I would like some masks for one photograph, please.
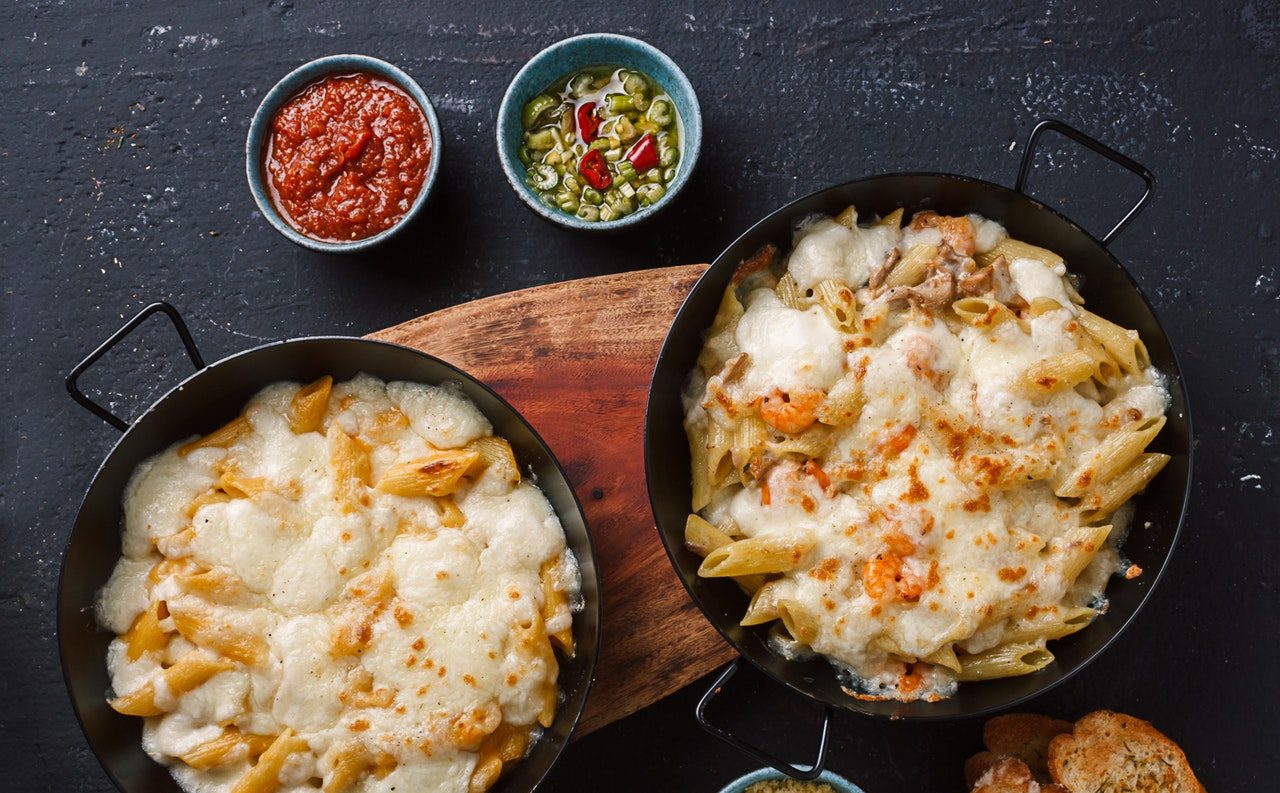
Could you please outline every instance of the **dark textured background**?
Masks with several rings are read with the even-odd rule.
[[[1199,441],[1195,491],[1184,538],[1166,579],[1139,620],[1096,664],[1031,707],[1068,718],[1106,706],[1148,718],[1181,742],[1210,791],[1262,789],[1272,780],[1280,720],[1277,500],[1280,369],[1280,286],[1275,241],[1280,142],[1280,10],[1276,2],[1188,5],[933,2],[916,4],[702,3],[683,9],[659,0],[611,13],[592,3],[454,3],[7,3],[0,11],[0,259],[5,329],[0,391],[10,412],[0,456],[0,789],[104,792],[110,787],[82,738],[63,691],[53,633],[57,565],[78,501],[115,434],[66,398],[61,379],[78,358],[148,300],[169,299],[184,312],[209,360],[288,335],[365,333],[462,300],[565,278],[709,259],[741,230],[784,201],[846,178],[892,170],[937,169],[1011,182],[1029,126],[1041,116],[1058,116],[1132,155],[1158,175],[1157,200],[1113,246],[1154,302],[1179,352],[1190,388]],[[706,136],[700,167],[679,203],[658,222],[612,238],[577,236],[538,221],[506,187],[494,154],[491,127],[503,89],[525,59],[563,36],[603,29],[637,35],[667,51],[690,74],[703,102]],[[271,83],[305,59],[346,50],[380,56],[406,68],[432,96],[446,137],[442,176],[423,220],[393,247],[360,259],[326,258],[289,245],[258,216],[243,180],[243,142],[249,118]],[[712,790],[755,765],[695,727],[690,689],[570,748],[545,790]],[[886,724],[849,716],[837,720],[831,766],[874,792],[958,790],[961,760],[978,747],[978,723],[937,726]],[[1139,191],[1132,177],[1053,138],[1039,160],[1032,191],[1099,234]],[[90,377],[105,399],[128,414],[156,397],[186,369],[177,345],[158,324]],[[807,707],[760,692],[742,717],[761,734],[785,732],[806,755]]]

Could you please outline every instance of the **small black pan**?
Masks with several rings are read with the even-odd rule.
[[[115,786],[126,793],[181,793],[166,768],[152,761],[141,749],[141,719],[119,715],[105,704],[110,685],[105,658],[111,635],[97,626],[93,608],[97,591],[105,584],[121,554],[122,495],[129,478],[140,463],[183,437],[210,431],[231,419],[253,395],[266,385],[283,380],[310,382],[327,373],[342,381],[362,372],[384,379],[427,383],[456,382],[490,420],[496,433],[510,440],[519,461],[530,470],[561,521],[568,545],[579,561],[584,608],[573,621],[577,655],[561,667],[559,681],[564,696],[552,726],[545,730],[526,758],[498,783],[493,793],[526,793],[535,789],[563,750],[580,716],[593,679],[598,654],[602,608],[599,571],[583,511],[562,468],[537,433],[508,403],[480,382],[439,359],[402,346],[357,338],[337,337],[305,338],[269,344],[205,365],[180,315],[167,303],[154,303],[135,316],[72,371],[66,383],[74,399],[124,433],[102,464],[86,494],[65,550],[58,595],[58,640],[64,676],[72,703],[90,746]],[[157,311],[171,318],[197,371],[145,411],[130,425],[84,395],[77,386],[77,378],[107,351]]]
[[[1160,579],[1177,540],[1190,492],[1192,455],[1191,424],[1186,391],[1172,346],[1138,285],[1106,247],[1150,198],[1155,180],[1143,166],[1061,122],[1049,120],[1039,123],[1030,134],[1014,189],[973,178],[939,173],[911,173],[876,176],[834,186],[795,201],[758,222],[724,251],[695,286],[677,316],[656,363],[646,414],[645,451],[649,493],[657,527],[679,578],[710,622],[740,654],[770,677],[827,708],[816,762],[803,766],[794,766],[706,721],[705,706],[737,668],[738,659],[728,666],[698,706],[697,716],[705,728],[758,759],[796,778],[813,779],[823,768],[831,713],[836,708],[891,719],[938,720],[977,716],[1008,707],[1049,690],[1084,667],[1114,640],[1136,615]],[[767,645],[767,626],[744,628],[738,624],[749,600],[731,580],[699,578],[696,573],[701,559],[683,546],[683,531],[691,500],[689,452],[682,424],[681,388],[694,364],[722,295],[738,263],[768,242],[788,251],[794,220],[812,213],[836,214],[852,203],[863,214],[886,214],[902,206],[907,216],[928,208],[944,214],[978,213],[1002,223],[1013,236],[1064,255],[1070,269],[1084,278],[1081,291],[1091,310],[1141,334],[1154,365],[1167,376],[1172,400],[1167,424],[1152,448],[1173,456],[1168,466],[1135,501],[1134,529],[1122,550],[1146,572],[1134,581],[1112,583],[1108,590],[1110,609],[1086,629],[1053,644],[1055,663],[1028,676],[961,685],[955,697],[936,703],[862,701],[843,693],[833,668],[823,659],[788,661]],[[1055,130],[1139,175],[1148,187],[1143,196],[1101,241],[1023,191],[1040,134]]]

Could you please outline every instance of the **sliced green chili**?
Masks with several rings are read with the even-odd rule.
[[[544,113],[560,104],[558,99],[546,94],[541,94],[528,102],[524,107],[522,113],[522,124],[525,129],[530,129]]]
[[[648,110],[648,115],[651,120],[663,127],[670,125],[673,120],[672,105],[665,99],[657,99],[653,101]]]
[[[528,171],[528,175],[534,188],[541,191],[553,189],[560,182],[560,175],[556,169],[551,165],[543,163],[535,166]]]

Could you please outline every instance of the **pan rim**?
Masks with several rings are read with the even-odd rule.
[[[73,689],[62,632],[63,598],[69,552],[89,496],[101,475],[126,439],[167,400],[213,370],[234,360],[270,349],[306,342],[351,342],[384,347],[412,354],[441,365],[459,379],[475,385],[492,397],[529,432],[565,484],[582,525],[591,554],[590,562],[597,586],[594,614],[597,627],[579,704],[572,716],[569,729],[542,773],[528,790],[536,790],[559,761],[578,728],[596,678],[603,636],[604,613],[603,580],[599,567],[597,550],[586,514],[572,481],[551,448],[524,415],[486,383],[442,358],[398,343],[365,337],[336,335],[294,337],[263,343],[228,355],[193,372],[167,390],[129,423],[128,427],[114,441],[91,477],[78,506],[66,541],[63,545],[55,594],[54,630],[63,682],[77,725],[94,757],[116,789],[124,793],[133,793],[121,781],[99,751],[87,728]]]
[[[692,287],[672,321],[655,362],[646,401],[644,433],[644,461],[650,506],[656,530],[678,580],[702,615],[737,654],[770,680],[813,702],[870,718],[902,722],[943,722],[984,716],[1012,708],[1057,688],[1094,662],[1127,630],[1147,604],[1165,576],[1185,527],[1193,488],[1195,453],[1193,418],[1189,392],[1173,341],[1146,293],[1119,259],[1094,235],[1056,209],[1027,194],[981,178],[940,171],[903,171],[876,174],[836,183],[795,198],[760,218],[726,245]],[[1091,243],[1122,273],[1147,310],[1168,346],[1172,371],[1166,373],[1182,398],[1186,431],[1186,478],[1176,524],[1162,562],[1134,608],[1105,640],[1073,668],[1023,694],[957,714],[929,713],[888,714],[858,707],[862,702],[850,696],[843,700],[828,699],[773,674],[715,619],[684,573],[658,512],[661,496],[655,491],[651,439],[654,432],[653,415],[658,375],[671,356],[674,331],[687,317],[694,293],[703,290],[717,272],[727,266],[726,254],[780,216],[796,213],[795,207],[828,193],[881,179],[926,178],[950,180],[982,187],[1016,200],[1028,202],[1035,209],[1049,212]]]

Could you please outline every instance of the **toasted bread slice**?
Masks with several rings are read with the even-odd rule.
[[[1048,747],[1051,740],[1058,735],[1071,732],[1073,726],[1069,722],[1037,714],[1014,713],[994,717],[986,722],[983,732],[983,741],[989,751],[999,757],[1007,756],[1019,759],[1024,763],[1038,782],[1047,783],[1051,781],[1047,764]]]
[[[1029,768],[1019,759],[1007,757],[996,761],[977,781],[970,793],[1070,793],[1065,789],[1055,784],[1041,785],[1034,778]]]
[[[1075,725],[1072,734],[1057,735],[1049,744],[1048,765],[1053,779],[1073,792],[1106,793],[1204,793],[1205,789],[1196,778],[1182,750],[1172,741],[1147,722],[1131,716],[1107,711],[1096,711],[1081,718]]]
[[[964,766],[964,770],[966,789],[972,788],[991,768],[1003,758],[989,751],[982,751],[967,759]]]

